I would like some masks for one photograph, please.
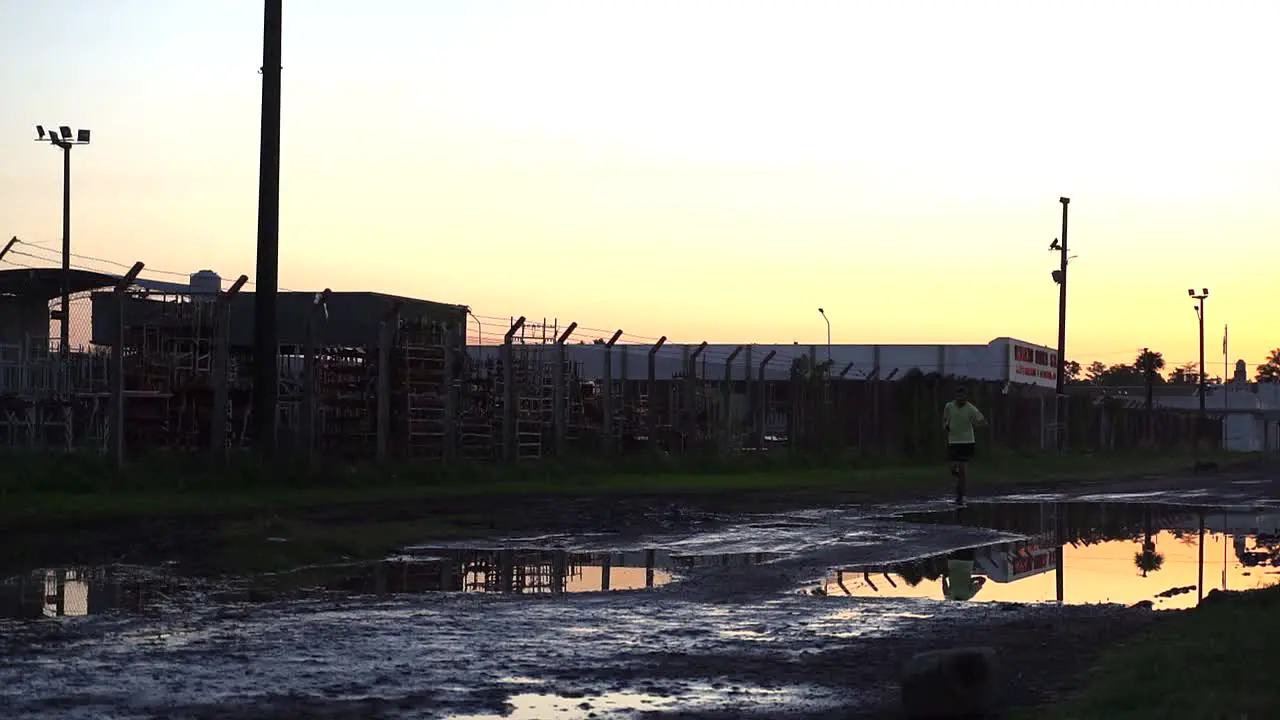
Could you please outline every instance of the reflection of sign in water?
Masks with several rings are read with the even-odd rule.
[[[982,571],[993,581],[1003,583],[1011,582],[1045,572],[1056,567],[1056,554],[1057,546],[1052,544],[1050,536],[1014,543],[1007,543],[991,547],[977,553],[977,558]]]

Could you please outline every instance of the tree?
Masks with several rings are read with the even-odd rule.
[[[1256,382],[1267,382],[1269,383],[1280,382],[1280,348],[1276,348],[1271,351],[1263,364],[1257,366],[1255,378]]]
[[[1117,364],[1106,368],[1100,373],[1099,384],[1107,386],[1128,386],[1133,387],[1145,385],[1145,379],[1142,372],[1135,365],[1125,364]]]
[[[1104,375],[1106,374],[1107,366],[1103,363],[1099,361],[1092,361],[1089,365],[1086,371],[1086,379],[1095,384],[1101,384]]]
[[[1079,383],[1081,379],[1082,368],[1079,362],[1073,360],[1064,362],[1064,382],[1070,384],[1075,383]]]
[[[1168,378],[1168,382],[1172,384],[1185,385],[1196,385],[1199,381],[1199,367],[1197,362],[1189,362],[1175,368]]]
[[[1163,378],[1159,376],[1166,366],[1166,362],[1161,353],[1149,350],[1145,350],[1139,354],[1135,360],[1134,366],[1139,369],[1144,373],[1154,373],[1157,380],[1153,378],[1154,382],[1162,382]]]

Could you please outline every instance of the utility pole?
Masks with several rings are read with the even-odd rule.
[[[1154,363],[1154,359],[1150,353],[1149,348],[1144,347],[1142,352],[1145,387],[1145,407],[1149,414],[1153,407]]]
[[[1153,390],[1155,374],[1154,359],[1148,347],[1144,347],[1142,353],[1142,359],[1145,389],[1145,401],[1146,439],[1150,441],[1154,439],[1153,407]]]
[[[1062,450],[1064,445],[1066,417],[1065,386],[1065,354],[1068,265],[1069,261],[1068,250],[1068,208],[1070,200],[1066,197],[1059,197],[1062,208],[1062,217],[1061,238],[1053,243],[1050,247],[1058,251],[1060,256],[1059,269],[1053,273],[1053,278],[1059,286],[1057,355],[1055,390],[1056,394],[1055,413],[1055,420],[1057,428],[1057,449]]]
[[[278,365],[277,295],[278,289],[282,43],[282,0],[265,0],[264,19],[263,62],[260,71],[263,77],[262,92],[260,153],[260,177],[256,269],[256,286],[254,296],[254,376],[253,391],[254,441],[264,457],[274,456],[277,441],[276,420]]]
[[[1198,320],[1199,352],[1199,368],[1198,391],[1199,409],[1202,416],[1206,411],[1206,384],[1207,379],[1205,365],[1205,319],[1204,312],[1205,301],[1210,291],[1206,288],[1202,288],[1200,294],[1194,289],[1189,289],[1188,294],[1197,303],[1194,307]]]

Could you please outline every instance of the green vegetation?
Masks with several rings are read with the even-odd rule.
[[[527,496],[691,496],[751,492],[894,493],[944,487],[949,481],[942,465],[860,461],[856,459],[822,461],[785,455],[720,458],[633,456],[610,460],[545,461],[516,464],[430,464],[346,465],[320,461],[312,469],[292,462],[267,465],[245,459],[220,468],[187,456],[157,456],[133,465],[123,475],[110,469],[100,457],[84,455],[8,454],[0,465],[0,522],[62,518],[142,517],[238,514],[357,503]],[[1191,466],[1191,453],[1153,453],[1077,454],[995,454],[980,458],[973,471],[974,489],[1070,479],[1100,480],[1141,473],[1173,471]]]
[[[9,454],[0,465],[0,528],[11,541],[0,546],[0,567],[16,570],[64,562],[89,563],[128,557],[133,561],[181,559],[196,571],[248,574],[314,564],[378,557],[412,542],[572,526],[588,515],[605,524],[624,500],[632,507],[703,499],[721,508],[759,509],[769,502],[809,504],[868,495],[883,499],[897,493],[949,491],[951,481],[942,464],[889,463],[855,458],[825,461],[782,455],[719,458],[635,456],[606,460],[547,461],[516,464],[423,464],[351,465],[323,461],[311,468],[288,461],[267,466],[246,458],[220,468],[188,456],[158,456],[134,463],[119,474],[98,456]],[[1189,468],[1193,456],[1163,452],[1134,454],[989,454],[974,467],[973,491],[1064,480],[1103,480]],[[574,504],[579,499],[613,500]]]
[[[1245,593],[1214,593],[1197,608],[1157,622],[1140,634],[1107,650],[1097,666],[1086,675],[1081,691],[1069,700],[1029,712],[1023,716],[1056,720],[1138,720],[1172,718],[1271,718],[1280,704],[1280,685],[1276,685],[1269,654],[1280,642],[1280,587]]]

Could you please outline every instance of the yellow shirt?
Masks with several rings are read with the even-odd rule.
[[[944,595],[947,599],[963,601],[973,598],[981,588],[981,584],[974,581],[973,575],[974,561],[949,559],[946,580],[943,584]]]
[[[970,401],[961,406],[952,401],[946,404],[944,408],[944,423],[949,428],[948,439],[948,444],[970,444],[975,443],[974,425],[985,420],[981,412]]]

